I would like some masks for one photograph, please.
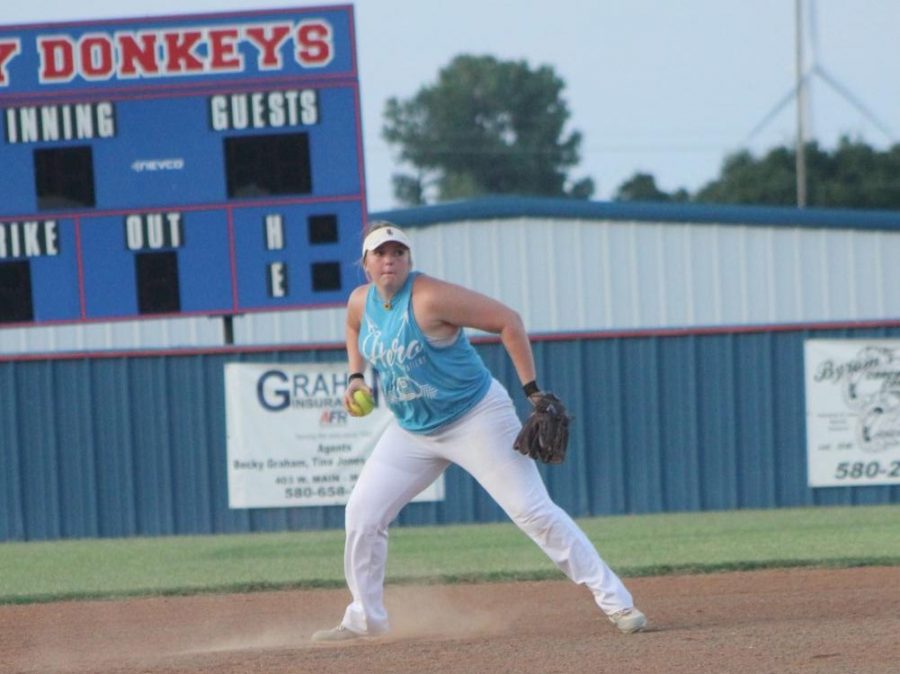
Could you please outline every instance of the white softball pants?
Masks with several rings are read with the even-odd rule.
[[[438,477],[453,462],[469,472],[513,520],[571,580],[590,589],[599,607],[608,615],[633,606],[632,597],[621,581],[602,559],[587,537],[565,511],[551,501],[534,461],[513,450],[513,442],[521,426],[508,392],[495,380],[485,398],[461,419],[433,434],[425,435],[408,433],[393,422],[383,434],[363,468],[346,507],[345,575],[353,600],[346,610],[342,622],[346,628],[358,633],[374,635],[387,632],[389,624],[383,601],[383,588],[387,555],[389,525],[409,501]]]

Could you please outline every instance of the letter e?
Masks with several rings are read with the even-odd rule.
[[[288,285],[287,268],[284,262],[273,262],[268,267],[268,288],[270,297],[277,298],[285,297],[288,291]]]

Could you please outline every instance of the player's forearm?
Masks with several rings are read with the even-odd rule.
[[[366,367],[366,361],[359,349],[358,343],[359,333],[359,329],[349,322],[346,328],[346,348],[348,360],[348,373],[363,372]]]
[[[505,348],[514,366],[521,384],[525,384],[534,380],[536,376],[534,359],[530,341],[523,325],[519,321],[504,327],[500,334],[501,341]]]

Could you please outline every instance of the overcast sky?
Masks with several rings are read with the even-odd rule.
[[[306,3],[271,0],[83,0],[30,0],[4,3],[0,20],[5,25],[28,23],[254,9],[352,4],[355,8],[369,208],[374,211],[395,207],[389,178],[396,168],[391,150],[381,138],[382,112],[389,96],[410,97],[423,85],[434,83],[438,70],[460,53],[493,55],[502,59],[524,59],[532,66],[550,64],[567,84],[564,95],[572,112],[570,127],[583,133],[582,161],[572,177],[592,176],[597,186],[596,199],[609,199],[622,182],[638,171],[653,173],[664,190],[684,187],[693,190],[715,177],[726,154],[744,146],[758,153],[774,146],[794,143],[797,111],[792,102],[765,121],[795,85],[795,0],[383,0],[360,0],[350,3]],[[884,149],[900,139],[900,0],[805,0],[805,65],[819,67],[812,79],[808,128],[821,145],[832,147],[843,133]]]

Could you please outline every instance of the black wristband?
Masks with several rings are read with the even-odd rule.
[[[526,397],[529,397],[534,394],[540,391],[535,379],[523,385],[523,391]]]
[[[348,379],[348,383],[354,380],[355,379],[365,380],[364,374],[361,372],[354,372],[349,375]]]

